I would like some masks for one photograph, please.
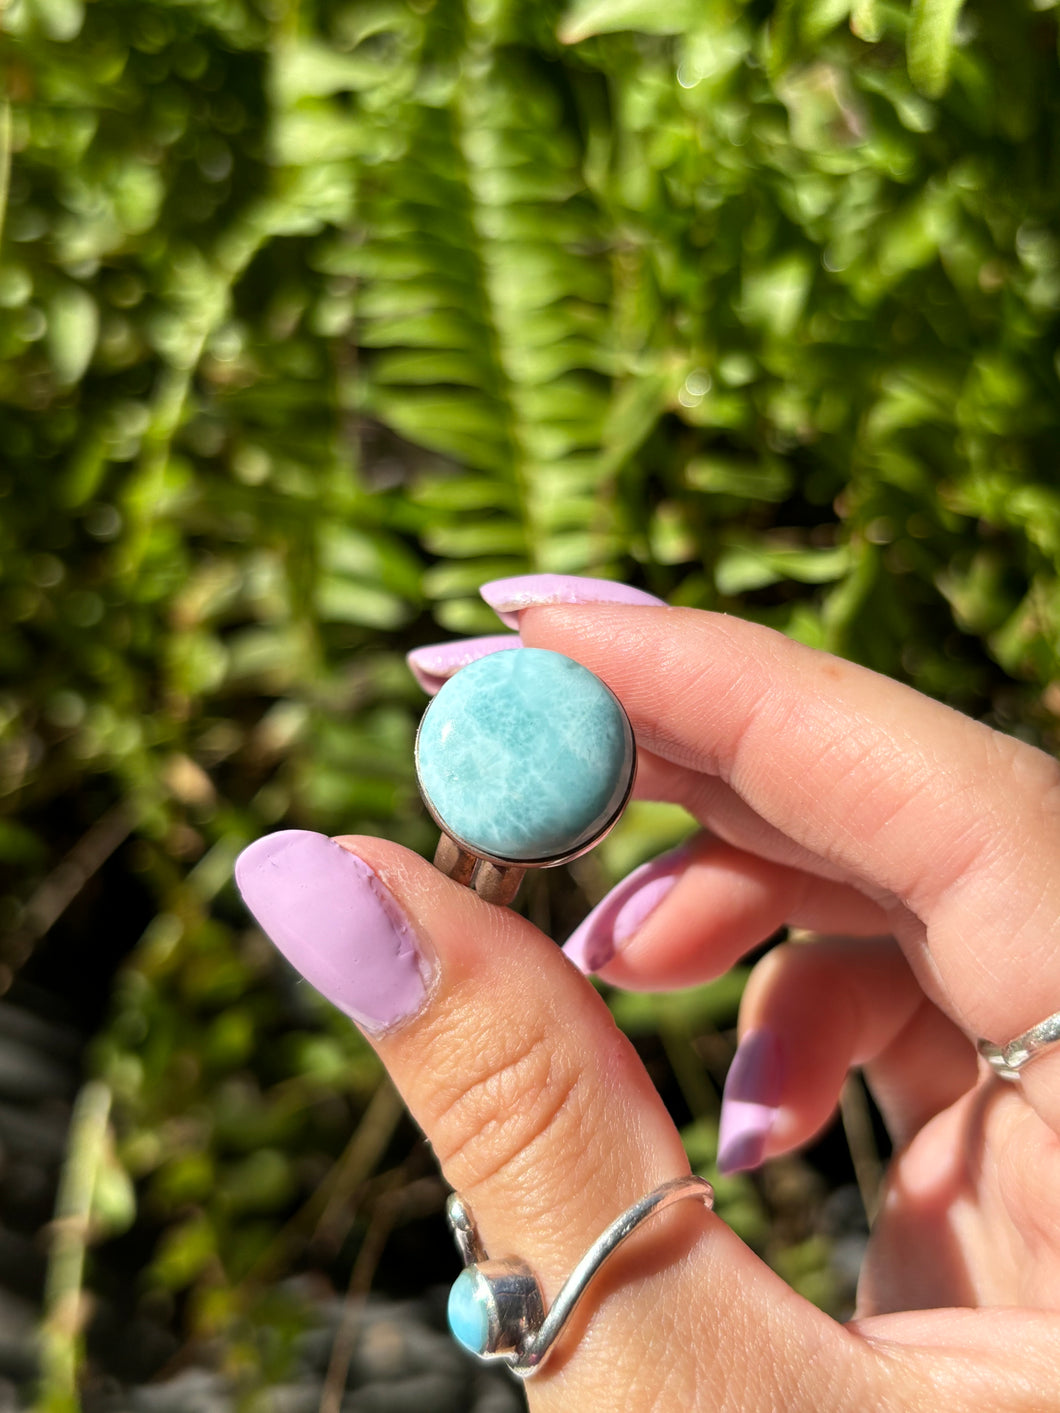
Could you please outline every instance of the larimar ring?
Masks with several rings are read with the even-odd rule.
[[[421,718],[415,749],[417,779],[426,807],[442,832],[434,862],[439,869],[494,903],[512,903],[527,867],[551,867],[571,861],[598,843],[613,828],[632,792],[636,763],[634,736],[626,712],[609,688],[584,666],[559,653],[533,648],[518,648],[488,655],[466,665],[443,685]]]
[[[1002,1046],[981,1038],[977,1043],[978,1053],[987,1060],[1001,1078],[1014,1082],[1020,1079],[1020,1072],[1025,1065],[1060,1041],[1060,1013],[1059,1011]]]
[[[546,1311],[540,1284],[532,1269],[522,1259],[490,1260],[483,1248],[467,1204],[454,1192],[448,1200],[447,1217],[466,1267],[451,1289],[448,1305],[449,1326],[456,1340],[482,1361],[503,1360],[516,1376],[525,1379],[538,1372],[553,1350],[562,1330],[603,1262],[647,1218],[686,1198],[694,1198],[711,1210],[714,1198],[712,1186],[699,1176],[686,1176],[660,1185],[612,1222],[589,1248]]]

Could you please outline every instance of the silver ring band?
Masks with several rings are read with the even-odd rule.
[[[482,1360],[504,1360],[513,1373],[524,1380],[537,1372],[554,1349],[556,1341],[601,1265],[645,1219],[681,1200],[692,1197],[711,1210],[714,1198],[712,1186],[699,1176],[687,1176],[662,1184],[630,1207],[606,1228],[578,1263],[546,1313],[540,1284],[530,1267],[518,1258],[494,1262],[487,1257],[466,1202],[454,1192],[447,1202],[447,1217],[465,1266],[449,1297],[449,1321],[453,1334],[463,1346]]]
[[[976,1043],[979,1054],[986,1059],[1000,1077],[1013,1082],[1018,1081],[1023,1067],[1060,1040],[1060,1012],[1057,1012],[1004,1045],[1000,1046],[982,1038]]]

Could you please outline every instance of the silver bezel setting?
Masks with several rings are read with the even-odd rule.
[[[545,1317],[544,1301],[539,1282],[527,1263],[520,1261],[499,1261],[485,1260],[472,1267],[485,1294],[488,1325],[487,1345],[479,1358],[510,1360],[511,1356],[524,1348],[527,1342],[540,1327]]]
[[[586,1251],[546,1311],[540,1286],[527,1262],[517,1258],[495,1263],[487,1256],[468,1205],[460,1195],[452,1192],[446,1205],[447,1218],[463,1262],[488,1288],[489,1349],[476,1357],[504,1360],[513,1374],[524,1380],[534,1375],[551,1355],[563,1330],[602,1264],[646,1219],[684,1199],[695,1199],[710,1211],[715,1198],[711,1185],[699,1176],[690,1175],[663,1183],[616,1217]]]

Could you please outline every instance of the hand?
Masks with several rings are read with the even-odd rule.
[[[588,1244],[612,1218],[658,1183],[689,1171],[678,1135],[636,1055],[571,957],[619,986],[660,989],[708,980],[785,922],[829,936],[773,949],[753,972],[742,1006],[741,1044],[725,1091],[721,1162],[736,1169],[803,1144],[831,1117],[848,1067],[861,1065],[899,1148],[867,1257],[855,1320],[842,1327],[792,1292],[713,1215],[686,1201],[652,1222],[607,1263],[551,1362],[527,1387],[538,1413],[673,1410],[1046,1409],[1060,1407],[1060,1048],[1032,1062],[1018,1085],[1004,1084],[976,1060],[972,1036],[1004,1042],[1060,1007],[1060,771],[1051,759],[890,681],[745,622],[692,610],[596,600],[630,595],[619,586],[538,578],[485,590],[526,644],[564,652],[598,673],[626,706],[641,748],[637,795],[682,803],[706,830],[685,851],[626,880],[560,951],[521,916],[485,903],[414,855],[384,840],[285,832],[257,842],[239,860],[239,886],[265,930],[312,983],[364,1027],[435,1149],[447,1180],[468,1199],[491,1255],[522,1255],[538,1272],[550,1301]],[[426,665],[444,679],[445,653]]]

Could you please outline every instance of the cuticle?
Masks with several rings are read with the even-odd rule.
[[[424,989],[424,999],[416,1009],[383,1028],[373,1027],[369,1032],[375,1037],[394,1033],[421,1015],[434,998],[440,988],[442,970],[437,950],[432,941],[413,920],[386,879],[383,871],[378,869],[354,850],[349,848],[333,835],[331,839],[365,870],[368,885],[397,931],[405,931],[411,939],[415,953],[417,970]],[[358,1022],[364,1030],[370,1029],[362,1023]]]

